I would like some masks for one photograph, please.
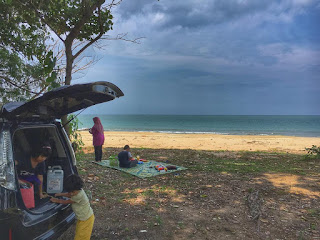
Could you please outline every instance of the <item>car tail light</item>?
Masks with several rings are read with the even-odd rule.
[[[12,240],[12,229],[10,227],[9,232],[9,240]]]
[[[5,188],[11,190],[15,190],[16,188],[15,181],[13,157],[12,148],[11,136],[9,131],[8,130],[4,130],[0,132],[0,185]]]

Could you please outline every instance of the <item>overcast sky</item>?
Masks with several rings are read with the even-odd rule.
[[[114,36],[118,33],[128,33],[127,37],[132,39],[144,36],[139,45],[124,41],[114,41],[102,42],[103,49],[90,49],[101,59],[86,72],[82,78],[73,80],[73,83],[98,81],[103,80],[114,83],[124,92],[125,96],[108,103],[98,105],[86,110],[85,114],[166,114],[219,115],[230,114],[234,115],[271,114],[320,114],[320,0],[170,0],[123,0],[120,6],[114,9],[114,29],[109,35]]]

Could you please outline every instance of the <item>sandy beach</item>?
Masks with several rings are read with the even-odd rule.
[[[320,138],[314,137],[303,137],[281,136],[268,136],[246,135],[228,135],[206,134],[174,134],[150,132],[123,132],[105,131],[105,142],[104,147],[122,148],[124,145],[129,144],[131,148],[145,148],[168,149],[182,149],[205,150],[216,150],[239,151],[262,151],[283,152],[303,154],[306,154],[305,148],[313,145],[320,146]],[[92,146],[92,135],[87,131],[80,131],[82,138],[86,148]]]

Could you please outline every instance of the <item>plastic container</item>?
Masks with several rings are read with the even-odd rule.
[[[64,172],[61,167],[62,166],[54,166],[48,168],[47,177],[47,193],[61,193],[63,190],[63,186]]]
[[[32,183],[22,180],[20,180],[26,183],[25,187],[20,187],[20,190],[22,198],[24,202],[26,208],[30,209],[35,207],[34,192],[34,188]]]

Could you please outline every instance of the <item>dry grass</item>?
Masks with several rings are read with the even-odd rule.
[[[144,158],[159,161],[169,161],[174,164],[185,166],[188,170],[143,180],[127,174],[91,163],[94,158],[91,149],[85,149],[86,153],[79,156],[78,169],[86,184],[86,188],[92,192],[93,197],[92,204],[96,217],[93,233],[91,239],[97,240],[108,239],[153,239],[157,240],[182,239],[310,239],[319,239],[320,217],[320,179],[320,160],[306,160],[304,156],[284,153],[252,152],[203,151],[189,150],[132,149],[133,154],[138,155]],[[259,191],[259,215],[256,219],[252,219],[252,202],[250,207],[248,196]],[[105,158],[118,152],[117,148],[108,148],[103,150]],[[59,239],[72,239],[74,228]]]

